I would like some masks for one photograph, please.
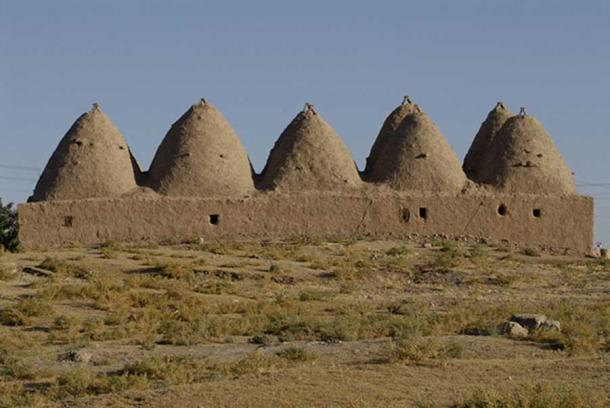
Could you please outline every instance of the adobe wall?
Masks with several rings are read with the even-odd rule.
[[[517,244],[562,250],[580,254],[590,254],[593,240],[593,199],[581,196],[553,196],[518,194],[509,195],[497,194],[424,195],[418,196],[396,192],[381,192],[343,193],[315,192],[283,194],[278,192],[262,192],[241,198],[181,198],[152,195],[145,195],[116,199],[92,199],[72,201],[52,201],[23,204],[19,206],[20,241],[27,248],[41,248],[93,244],[108,240],[157,242],[161,241],[200,238],[205,239],[280,239],[303,235],[322,238],[335,237],[403,237],[413,234],[481,237],[494,241],[506,240]],[[504,215],[500,215],[499,208],[502,204],[505,208]],[[539,216],[534,216],[534,209],[540,210]]]

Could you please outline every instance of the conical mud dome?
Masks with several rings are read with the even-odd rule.
[[[173,196],[227,196],[248,194],[254,190],[254,186],[249,159],[238,137],[224,116],[211,104],[202,100],[190,108],[171,128],[160,145],[153,160],[149,173],[148,184],[162,194]]]
[[[306,108],[300,113],[296,117],[282,133],[272,149],[262,176],[262,188],[292,191],[309,190],[328,190],[333,191],[355,189],[362,185],[356,166],[348,149],[334,130],[314,109],[310,104],[306,104]]]
[[[498,133],[489,150],[489,164],[485,172],[484,181],[493,185],[506,192],[545,194],[576,194],[576,188],[572,174],[551,138],[546,131],[541,123],[533,117],[526,114],[523,107],[521,113],[509,119]]]
[[[116,197],[137,188],[136,179],[139,175],[139,169],[129,150],[126,142],[120,132],[105,114],[100,110],[98,105],[94,104],[93,108],[88,112],[80,116],[63,138],[49,160],[37,184],[31,201],[83,199],[101,197]]]
[[[474,181],[481,181],[481,174],[486,165],[486,161],[488,150],[501,127],[514,114],[506,108],[502,102],[498,102],[494,109],[490,111],[475,137],[471,146],[464,160],[463,169],[467,176]]]
[[[387,183],[393,188],[399,190],[457,193],[463,189],[467,183],[466,177],[454,152],[430,118],[423,111],[407,115],[403,120],[391,141],[386,148],[383,161],[380,161],[372,176],[377,180]]]
[[[373,176],[379,173],[378,166],[383,166],[386,148],[390,142],[395,136],[397,130],[400,124],[407,115],[420,111],[419,106],[411,102],[410,96],[405,96],[401,105],[394,109],[384,122],[368,156],[364,173],[366,178],[374,182]]]

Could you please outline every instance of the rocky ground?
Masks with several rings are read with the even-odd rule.
[[[315,242],[299,239],[287,242],[199,243],[143,247],[108,242],[98,247],[0,255],[0,406],[140,406],[144,407],[289,406],[605,406],[609,403],[610,262],[594,259],[550,256],[533,251],[440,242],[361,241],[351,242]]]

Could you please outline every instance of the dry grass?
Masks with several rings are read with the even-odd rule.
[[[599,407],[606,407],[608,401],[603,392],[597,391],[586,393],[570,387],[562,387],[546,383],[540,383],[535,385],[523,387],[516,391],[505,393],[499,392],[493,389],[479,389],[463,401],[452,405],[455,408],[571,408],[588,407],[592,408]]]
[[[432,249],[424,249],[402,242],[319,242],[298,238],[282,243],[181,243],[171,246],[134,246],[109,242],[92,249],[73,249],[52,253],[4,254],[0,269],[0,407],[83,400],[90,396],[122,393],[127,390],[167,390],[177,385],[194,386],[216,381],[244,382],[254,375],[282,378],[287,373],[306,373],[315,368],[328,375],[336,369],[353,375],[362,370],[383,376],[383,370],[441,370],[448,365],[483,364],[489,351],[478,346],[491,338],[501,346],[494,358],[507,367],[519,367],[520,360],[509,357],[512,349],[523,348],[524,355],[540,353],[542,361],[587,359],[591,367],[589,379],[602,378],[609,348],[610,306],[606,295],[610,289],[610,263],[593,260],[549,257],[543,254],[510,255],[485,246],[466,246],[447,241],[435,242]],[[562,332],[540,330],[521,340],[504,339],[497,331],[498,325],[517,312],[543,313],[562,324]],[[514,405],[513,393],[489,396],[489,405],[480,393],[462,401],[456,406],[535,406],[530,397],[524,405]],[[92,364],[58,363],[58,353],[82,349],[96,350]],[[15,273],[13,266],[36,266],[52,272],[51,278]],[[47,384],[27,391],[23,388],[31,381]],[[433,371],[417,374],[435,378]],[[375,360],[394,364],[374,364]]]
[[[413,337],[406,337],[394,341],[390,344],[388,352],[388,362],[397,362],[420,363],[427,360],[435,360],[456,359],[461,357],[463,352],[463,346],[459,343],[453,342],[446,345],[443,345],[433,338]]]

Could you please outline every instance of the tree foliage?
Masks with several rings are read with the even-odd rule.
[[[10,251],[15,251],[19,248],[18,237],[18,233],[17,212],[12,203],[8,203],[7,205],[3,205],[1,197],[0,199],[0,250],[3,248]]]

